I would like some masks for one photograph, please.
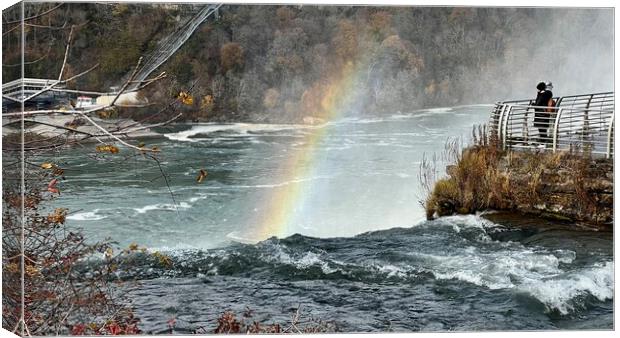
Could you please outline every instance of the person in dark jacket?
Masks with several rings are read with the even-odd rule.
[[[547,85],[543,82],[539,82],[536,87],[538,91],[534,106],[538,106],[533,110],[535,110],[534,121],[534,125],[539,131],[539,142],[544,144],[549,142],[548,128],[549,129],[551,115],[548,108],[541,108],[543,107],[547,107],[550,105],[550,101],[552,101],[553,94],[551,90],[547,90]]]

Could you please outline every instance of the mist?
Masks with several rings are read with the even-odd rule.
[[[614,91],[614,50],[613,13],[612,9],[579,9],[556,8],[552,9],[522,9],[534,13],[527,27],[515,29],[509,41],[506,45],[504,55],[486,71],[480,71],[484,82],[492,83],[485,96],[483,88],[478,88],[481,96],[487,100],[499,100],[527,98],[535,96],[535,85],[540,81],[552,81],[554,85],[554,94],[560,96],[610,91]],[[466,93],[467,101],[475,101],[476,93]]]
[[[534,98],[536,94],[535,85],[541,81],[551,81],[554,85],[554,95],[559,96],[610,91],[614,90],[614,66],[613,11],[609,9],[529,8],[452,8],[445,21],[441,12],[449,9],[431,8],[408,8],[395,16],[417,15],[423,22],[417,30],[405,25],[407,20],[396,21],[394,25],[400,36],[423,42],[417,44],[418,52],[427,63],[423,78],[413,79],[409,76],[385,77],[389,72],[378,74],[374,81],[390,84],[381,89],[385,92],[397,93],[401,91],[409,93],[409,97],[392,97],[384,104],[376,105],[375,111],[405,109],[407,102],[427,107],[482,103],[491,103],[504,100]],[[434,43],[424,43],[428,37],[434,37]],[[408,88],[398,88],[409,80]],[[431,29],[422,28],[432,23]],[[439,89],[432,90],[435,83]]]

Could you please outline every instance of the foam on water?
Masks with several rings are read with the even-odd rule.
[[[613,262],[597,263],[594,267],[582,268],[570,267],[576,258],[576,252],[567,249],[549,250],[538,247],[527,247],[518,242],[501,242],[492,240],[486,231],[490,229],[503,231],[501,226],[476,215],[444,217],[433,222],[451,226],[457,234],[467,229],[479,230],[479,235],[474,237],[479,244],[462,248],[449,255],[427,254],[414,251],[410,254],[423,259],[425,267],[438,279],[455,279],[492,289],[512,289],[516,292],[524,292],[537,299],[546,306],[548,311],[557,310],[563,315],[575,310],[575,305],[580,303],[577,298],[590,295],[601,301],[613,299]]]
[[[187,209],[191,208],[191,204],[190,204],[186,202],[181,202],[177,204],[177,205],[169,203],[160,203],[149,205],[139,208],[132,208],[133,210],[139,214],[144,214],[150,211],[159,210],[174,211],[178,209]]]
[[[209,123],[205,124],[193,125],[190,129],[174,133],[163,134],[170,140],[186,142],[195,142],[199,141],[191,137],[202,134],[207,134],[219,132],[230,132],[226,134],[229,137],[235,134],[240,135],[252,135],[252,133],[264,133],[288,130],[317,129],[322,126],[291,124],[256,124],[244,123],[222,124],[213,124]]]
[[[238,185],[230,186],[232,188],[246,189],[263,188],[278,188],[286,186],[293,184],[296,184],[309,181],[327,179],[331,179],[333,176],[322,175],[301,179],[294,179],[292,180],[269,184],[242,185]]]
[[[382,231],[363,234],[352,238],[335,238],[325,245],[322,239],[296,235],[283,239],[272,238],[256,244],[238,244],[229,248],[208,251],[198,255],[196,260],[179,253],[172,255],[182,262],[176,265],[188,270],[180,273],[205,276],[232,275],[240,274],[246,276],[249,271],[258,271],[259,275],[267,274],[288,280],[344,279],[357,282],[372,283],[390,281],[399,285],[409,285],[431,280],[461,282],[504,294],[508,292],[514,295],[524,294],[543,304],[547,312],[556,311],[563,315],[582,310],[587,306],[588,298],[603,302],[613,299],[613,263],[609,261],[586,266],[575,265],[576,253],[568,249],[551,249],[535,246],[526,246],[518,242],[500,242],[489,238],[487,231],[502,230],[500,226],[475,215],[448,217],[429,222],[407,229]],[[240,233],[231,233],[228,237],[240,242],[247,242]],[[396,249],[403,239],[406,248]],[[383,244],[376,248],[376,239],[381,239]],[[373,249],[361,250],[366,245],[372,245]]]
[[[613,299],[614,291],[614,279],[613,262],[597,263],[594,267],[560,274],[546,278],[529,281],[519,286],[518,290],[528,293],[542,302],[546,306],[548,310],[557,310],[562,314],[567,314],[584,305],[577,300],[577,298],[590,295],[601,301],[609,300]]]
[[[106,218],[106,216],[97,214],[98,210],[100,209],[95,209],[92,211],[84,212],[80,212],[73,214],[67,216],[66,218],[70,220],[83,221],[90,221],[101,220]]]

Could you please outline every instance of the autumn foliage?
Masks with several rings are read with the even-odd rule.
[[[337,55],[344,61],[349,61],[355,59],[358,53],[358,34],[357,27],[352,21],[344,19],[339,22],[337,31],[332,41],[333,46]]]
[[[312,318],[302,318],[301,306],[291,315],[290,321],[286,323],[262,323],[254,318],[254,311],[248,308],[238,317],[233,311],[226,311],[217,318],[217,327],[211,330],[204,327],[197,328],[193,333],[204,334],[214,333],[219,334],[272,334],[301,333],[324,333],[337,332],[337,328],[334,322],[321,320]]]
[[[17,327],[23,310],[26,331],[33,335],[64,334],[132,334],[139,333],[137,322],[130,309],[122,305],[113,289],[114,272],[123,255],[108,256],[102,260],[103,254],[111,249],[112,243],[106,242],[89,243],[79,230],[67,228],[65,224],[68,209],[58,208],[48,211],[44,204],[57,194],[47,182],[54,182],[54,190],[61,177],[52,169],[56,165],[42,164],[42,169],[33,171],[27,170],[28,179],[23,198],[18,187],[6,181],[3,187],[3,238],[3,327],[11,330]],[[24,206],[23,259],[21,252],[22,220],[20,211],[22,202]],[[94,259],[100,262],[96,270],[88,269],[88,261]],[[24,269],[24,295],[21,294],[21,276]],[[9,172],[4,170],[5,177]]]
[[[225,44],[221,47],[220,54],[221,65],[223,72],[227,72],[229,70],[239,68],[243,65],[244,61],[244,56],[243,49],[239,43],[234,42],[230,42]]]

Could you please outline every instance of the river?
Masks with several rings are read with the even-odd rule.
[[[441,153],[448,138],[460,136],[467,142],[473,125],[486,122],[490,106],[465,106],[433,109],[375,117],[342,117],[318,126],[234,123],[175,125],[160,130],[166,137],[145,141],[163,150],[158,156],[165,179],[156,163],[126,149],[119,154],[96,154],[87,146],[56,154],[54,161],[66,169],[66,180],[59,185],[62,193],[55,203],[70,210],[68,225],[81,227],[91,240],[110,238],[124,247],[132,243],[168,253],[174,262],[170,269],[143,264],[126,273],[141,280],[129,293],[144,332],[167,333],[167,319],[177,318],[176,332],[189,332],[198,326],[214,329],[217,316],[229,309],[240,313],[249,306],[262,321],[287,323],[293,311],[301,304],[302,316],[334,321],[338,330],[350,332],[402,331],[581,329],[611,329],[613,325],[613,242],[611,233],[590,231],[569,226],[545,225],[543,220],[527,219],[527,227],[512,226],[476,215],[453,216],[427,222],[419,201],[424,195],[418,179],[421,158]],[[201,182],[196,182],[200,168],[208,174]],[[445,164],[439,156],[437,166],[442,172]]]

